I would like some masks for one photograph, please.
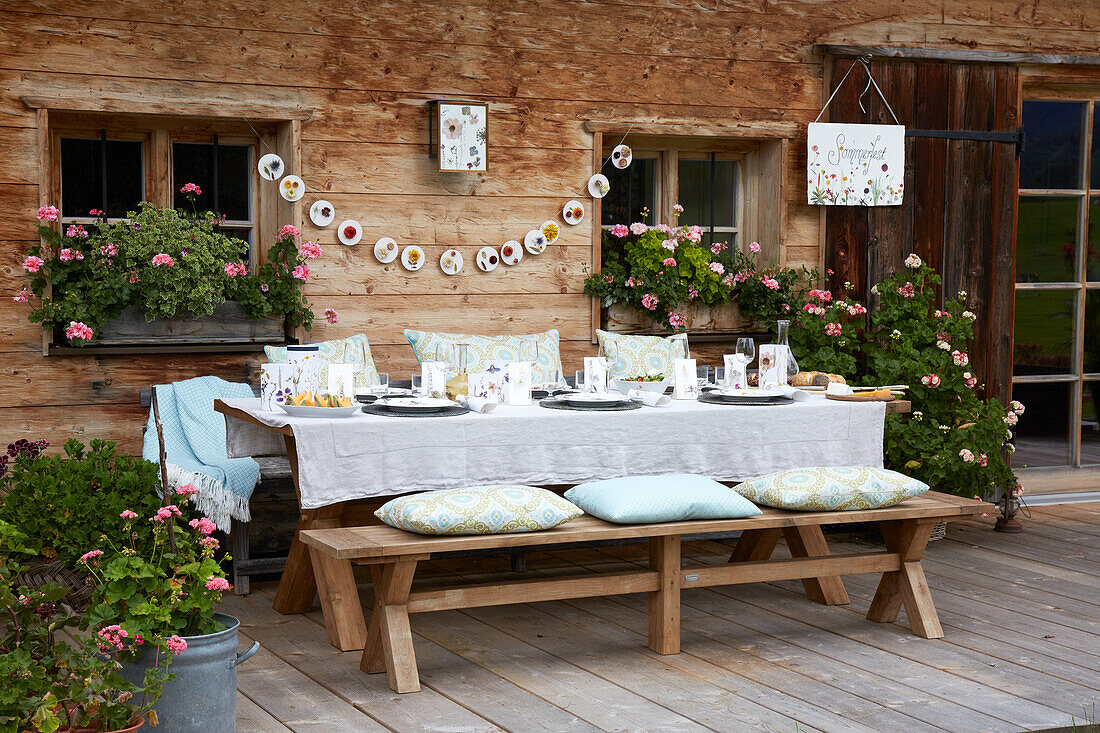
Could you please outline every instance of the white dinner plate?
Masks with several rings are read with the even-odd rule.
[[[270,181],[277,181],[285,172],[285,166],[281,157],[273,153],[268,153],[260,158],[257,165],[258,171],[263,178]]]
[[[516,265],[523,259],[523,246],[517,240],[509,240],[501,247],[501,261],[507,265]]]
[[[286,176],[279,181],[279,190],[281,197],[290,202],[294,202],[299,200],[305,196],[306,188],[303,179],[296,175],[291,174]]]
[[[576,200],[570,200],[563,208],[563,218],[566,223],[572,226],[576,226],[583,221],[585,212],[584,205],[580,202]]]
[[[377,240],[374,249],[374,255],[381,263],[386,264],[394,261],[399,256],[399,248],[396,242],[392,238],[384,237]]]
[[[401,263],[406,270],[413,271],[419,270],[423,265],[426,258],[423,249],[416,245],[410,245],[403,250],[401,257]]]
[[[326,227],[332,223],[335,215],[334,208],[330,202],[322,199],[314,202],[310,208],[310,219],[317,227]]]
[[[279,406],[289,415],[293,417],[318,418],[345,418],[354,414],[360,410],[361,406],[357,404],[347,407],[333,407],[299,406],[283,404]]]
[[[579,405],[609,405],[624,404],[632,401],[626,396],[621,394],[605,393],[570,393],[554,398],[566,404]]]
[[[362,230],[361,225],[356,220],[349,220],[342,221],[338,228],[338,236],[339,240],[342,244],[350,246],[358,243],[362,236]]]
[[[402,396],[392,397],[386,396],[378,399],[375,404],[397,412],[415,413],[439,411],[448,407],[452,407],[456,404],[448,399],[414,396]]]

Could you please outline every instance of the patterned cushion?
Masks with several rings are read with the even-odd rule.
[[[405,329],[404,334],[412,347],[418,362],[431,361],[435,359],[436,345],[467,343],[467,372],[472,373],[480,372],[491,362],[503,362],[514,361],[518,358],[524,339],[535,338],[538,345],[538,367],[535,371],[534,381],[540,383],[552,381],[555,372],[562,372],[559,345],[559,332],[555,329],[536,334],[526,335],[492,336],[435,332]]]
[[[328,384],[328,363],[348,363],[356,366],[356,388],[367,388],[377,381],[377,371],[371,352],[368,337],[361,333],[346,338],[319,342],[319,357],[326,365],[321,368],[320,385]],[[274,363],[286,363],[288,360],[287,347],[268,345],[264,349],[269,362]]]
[[[743,496],[758,504],[785,509],[815,511],[834,511],[889,507],[925,492],[930,488],[927,484],[891,470],[859,467],[822,467],[787,470],[771,474],[742,483],[735,488]]]
[[[425,535],[478,535],[528,532],[549,529],[581,516],[582,510],[548,490],[520,485],[495,485],[425,492],[392,499],[376,511],[375,515],[390,526]]]
[[[761,511],[735,491],[707,477],[691,474],[672,474],[666,475],[628,477],[591,482],[572,487],[564,496],[587,513],[610,522],[622,524],[655,523],[701,519],[741,518],[758,515]]]
[[[631,335],[597,330],[599,344],[607,350],[612,343],[614,361],[611,367],[612,378],[626,379],[642,375],[660,373],[668,377],[672,375],[673,363],[676,358],[685,358],[687,354],[687,334],[677,334],[668,337]]]

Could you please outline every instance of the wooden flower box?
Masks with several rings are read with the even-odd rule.
[[[764,330],[761,325],[742,316],[736,304],[729,304],[713,307],[701,304],[689,306],[686,312],[691,320],[688,334],[725,334],[757,332]],[[605,308],[605,327],[607,331],[643,334],[665,334],[669,332],[641,311],[618,303]]]
[[[282,343],[286,338],[284,320],[280,318],[249,320],[239,302],[227,301],[216,308],[212,314],[195,319],[183,318],[146,320],[144,312],[137,306],[126,307],[120,316],[108,320],[100,329],[95,339],[88,346],[121,346],[163,344],[235,344]]]

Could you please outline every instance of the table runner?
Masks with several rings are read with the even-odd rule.
[[[347,419],[292,418],[282,412],[261,412],[259,399],[231,399],[224,402],[275,428],[290,425],[296,438],[302,508],[312,509],[338,502],[424,490],[453,488],[497,482],[551,485],[643,474],[699,473],[721,481],[742,481],[779,470],[810,466],[853,466],[882,467],[885,403],[838,402],[816,397],[808,401],[772,407],[710,405],[693,401],[675,401],[667,407],[605,413],[543,410],[536,405],[521,407],[503,406],[487,414],[472,413],[447,419],[419,420],[357,414]],[[282,454],[282,436],[266,429],[227,416],[227,447],[230,456]]]

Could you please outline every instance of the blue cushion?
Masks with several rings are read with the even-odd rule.
[[[626,477],[585,483],[569,489],[565,494],[565,498],[591,515],[618,524],[657,523],[701,519],[739,518],[759,515],[762,511],[735,491],[705,476],[690,474],[663,475]]]

